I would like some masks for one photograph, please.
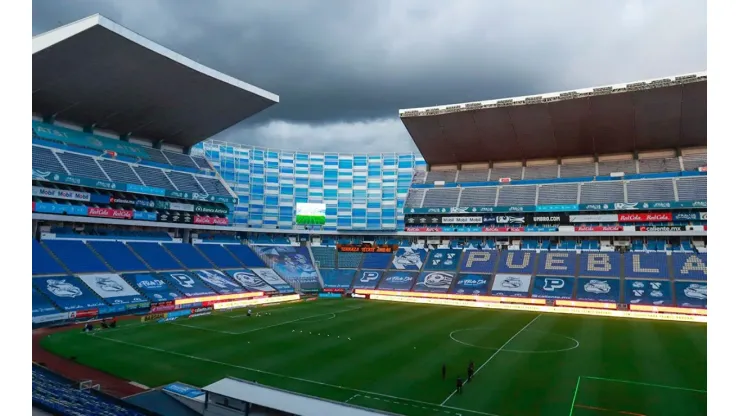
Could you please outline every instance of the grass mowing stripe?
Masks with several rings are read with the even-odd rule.
[[[541,314],[539,314],[536,316],[524,326],[508,340],[489,357],[473,374],[473,377],[479,372],[500,352],[513,340],[522,332],[525,330],[541,316]],[[457,390],[453,390],[450,394],[441,404],[442,406],[453,397]],[[467,380],[463,381],[463,387],[467,382]]]
[[[578,391],[580,384],[581,377],[579,375],[577,382],[574,392],[573,396],[572,403],[570,411],[569,416],[572,416],[575,408],[576,399]]]
[[[87,335],[98,339],[153,351],[165,354],[168,354],[194,360],[206,362],[223,366],[275,376],[276,377],[289,379],[353,392],[362,393],[367,395],[385,397],[393,399],[436,407],[442,407],[487,416],[499,416],[499,415],[449,406],[439,405],[427,402],[384,394],[346,387],[331,384],[307,379],[280,374],[264,370],[222,362],[206,358],[194,356],[166,350],[154,347],[132,343],[102,336],[98,336],[94,333]]]
[[[643,382],[639,382],[627,380],[605,378],[589,376],[582,376],[582,378],[589,379],[605,381],[621,383],[654,387],[676,390],[687,391],[699,393],[707,393],[707,391],[698,389],[689,388],[672,386],[650,383]]]

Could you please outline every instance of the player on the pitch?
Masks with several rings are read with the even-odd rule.
[[[468,377],[467,382],[470,382],[472,379],[474,375],[474,364],[472,360],[469,363],[468,370],[467,368]]]
[[[462,394],[463,380],[458,374],[458,376],[456,382],[456,393],[458,394]]]

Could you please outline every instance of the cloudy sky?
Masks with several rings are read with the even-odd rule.
[[[416,150],[397,114],[400,109],[509,97],[637,80],[707,70],[707,1],[687,0],[451,0],[67,0],[33,0],[33,34],[38,34],[97,12],[148,38],[201,63],[279,95],[281,103],[215,137],[222,140],[287,149],[364,152]]]

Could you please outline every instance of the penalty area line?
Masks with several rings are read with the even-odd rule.
[[[500,415],[456,407],[443,405],[395,396],[342,386],[276,373],[269,371],[228,363],[210,359],[176,352],[129,342],[107,337],[97,336],[98,339],[130,346],[180,357],[238,369],[272,376],[287,379],[343,390],[368,395],[382,397],[434,407],[452,409],[464,412],[485,416],[500,416]]]

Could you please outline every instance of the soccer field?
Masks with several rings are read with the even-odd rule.
[[[561,415],[596,416],[619,415],[706,415],[707,324],[636,320],[492,310],[347,299],[323,300],[257,308],[260,316],[245,317],[246,309],[167,323],[131,323],[90,335],[76,330],[53,334],[42,341],[45,348],[64,357],[75,356],[78,362],[148,386],[160,386],[177,380],[202,387],[228,375],[319,397],[400,414],[418,416],[441,415],[480,416]],[[472,381],[464,386],[462,394],[454,394],[456,376],[464,377],[469,360],[473,361],[477,371]],[[442,380],[441,365],[447,364],[447,380]]]

